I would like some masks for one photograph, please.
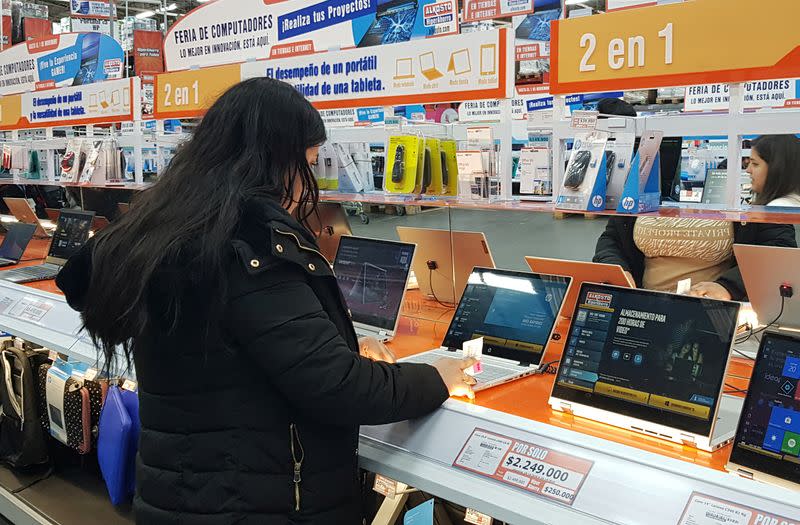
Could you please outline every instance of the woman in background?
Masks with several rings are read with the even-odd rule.
[[[752,180],[752,192],[757,195],[752,204],[757,205],[788,207],[800,207],[800,141],[795,135],[766,135],[752,141],[750,162],[747,171]]]

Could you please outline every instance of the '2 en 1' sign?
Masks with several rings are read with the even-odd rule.
[[[795,24],[800,17],[800,3],[796,0],[765,0],[756,5],[748,0],[703,0],[620,11],[587,17],[552,22],[551,53],[552,60],[550,92],[556,94],[665,87],[721,82],[744,82],[753,80],[800,77],[800,33]],[[748,40],[759,45],[744,45],[737,27],[747,27]]]

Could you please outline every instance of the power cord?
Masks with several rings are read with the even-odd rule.
[[[544,374],[553,375],[558,372],[558,368],[557,364],[561,361],[559,360],[555,360],[550,362],[546,363],[539,368],[533,375],[546,375]]]
[[[725,383],[724,386],[729,389],[723,392],[725,394],[733,394],[738,393],[747,394],[748,391],[745,389],[741,389],[734,386],[728,383]]]
[[[750,340],[751,337],[755,335],[763,332],[775,325],[781,318],[784,312],[786,299],[793,297],[793,290],[792,286],[784,284],[779,287],[779,292],[781,299],[781,306],[778,314],[775,319],[768,324],[756,330],[753,329],[752,324],[749,328],[749,332],[745,338],[735,342],[735,344],[743,344]],[[755,359],[738,350],[734,349],[735,352],[750,360],[754,360]]]
[[[426,263],[429,270],[429,280],[431,292],[435,301],[440,305],[446,308],[450,309],[454,309],[455,305],[445,303],[439,300],[436,295],[433,282],[433,272],[438,269],[438,265],[435,261],[431,260]]]

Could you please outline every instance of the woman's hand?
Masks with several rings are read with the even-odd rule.
[[[359,352],[361,356],[375,361],[380,361],[390,363],[395,363],[396,359],[394,355],[387,346],[373,337],[364,337],[359,339]]]
[[[730,301],[732,298],[730,294],[726,288],[719,284],[714,282],[702,282],[693,286],[687,294],[688,295],[698,297],[703,297],[711,299],[724,300]]]
[[[461,359],[444,358],[435,362],[432,366],[437,369],[451,396],[467,397],[472,400],[476,397],[471,387],[477,383],[475,379],[467,375],[464,371],[475,364],[477,360],[473,358]]]

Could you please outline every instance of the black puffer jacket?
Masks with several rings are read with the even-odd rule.
[[[283,525],[287,524],[354,525],[362,522],[357,456],[358,434],[360,424],[381,424],[417,417],[431,412],[449,396],[435,368],[424,365],[375,363],[359,357],[357,339],[332,271],[316,248],[312,237],[278,205],[270,201],[250,201],[232,246],[228,272],[229,290],[222,327],[230,347],[203,352],[203,333],[192,319],[211,298],[185,284],[186,268],[165,269],[154,286],[179,288],[187,306],[172,334],[166,326],[156,326],[135,342],[134,358],[139,382],[142,429],[137,471],[136,522],[148,525],[173,524],[225,525],[234,524]],[[88,249],[69,262],[57,282],[75,308],[81,309],[91,267]],[[157,313],[164,309],[156,297],[152,306]]]

